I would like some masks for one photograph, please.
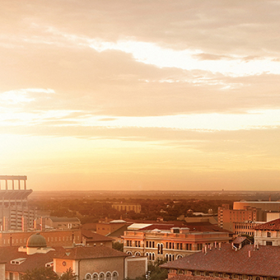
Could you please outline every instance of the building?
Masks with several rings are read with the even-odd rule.
[[[221,228],[226,229],[230,231],[235,232],[235,223],[240,224],[238,223],[251,222],[262,221],[266,221],[266,212],[261,209],[258,209],[254,207],[248,206],[244,208],[238,209],[230,209],[228,204],[223,204],[222,207],[218,207],[218,224]]]
[[[19,230],[26,231],[30,228],[33,228],[33,222],[36,217],[36,210],[28,208],[28,197],[32,192],[32,190],[27,190],[26,186],[27,176],[14,176],[2,175],[0,178],[0,225],[2,230]]]
[[[37,225],[36,227],[37,229],[44,228],[60,229],[62,230],[69,229],[73,229],[78,228],[82,225],[81,224],[80,220],[76,217],[69,217],[71,218],[65,217],[57,217],[51,216],[49,217],[45,217],[37,218],[35,224]]]
[[[123,237],[124,248],[124,252],[130,255],[137,256],[147,256],[149,260],[153,261],[157,259],[166,260],[171,260],[178,259],[202,250],[204,245],[214,244],[218,242],[222,242],[225,243],[231,240],[230,232],[219,229],[219,227],[210,224],[204,225],[196,225],[197,229],[193,225],[189,227],[171,227],[166,224],[156,224],[137,231],[126,231]],[[204,229],[205,230],[198,231],[199,226]]]
[[[23,274],[25,274],[27,270],[31,271],[36,268],[51,267],[59,276],[68,269],[71,268],[77,277],[77,280],[90,279],[99,279],[122,280],[125,278],[135,278],[146,273],[147,269],[147,258],[132,258],[121,252],[105,246],[81,246],[69,248],[57,247],[49,247],[45,238],[39,234],[34,234],[28,238],[26,246],[16,247],[7,247],[1,248],[0,255],[0,279],[19,280]]]
[[[254,237],[255,231],[255,227],[259,225],[265,223],[263,222],[250,221],[247,221],[243,222],[235,222],[234,225],[234,231],[235,235],[239,236],[246,235]]]
[[[108,235],[123,227],[123,226],[127,226],[131,224],[132,223],[127,223],[126,221],[122,220],[113,220],[108,222],[107,219],[106,221],[97,223],[96,226],[96,233],[103,235]]]
[[[36,233],[39,233],[46,239],[49,246],[73,246],[73,244],[80,244],[96,246],[97,245],[103,245],[112,248],[112,243],[113,239],[105,236],[94,233],[90,231],[78,229],[72,230],[56,230],[42,231],[24,232],[20,231],[16,232],[17,231],[0,232],[0,247],[15,247],[24,246],[30,236]]]
[[[141,206],[140,204],[128,203],[114,203],[112,204],[112,208],[113,208],[121,212],[123,211],[124,212],[128,212],[132,211],[136,213],[140,213],[141,211]]]
[[[206,248],[201,252],[196,253],[181,259],[161,265],[161,268],[168,269],[168,279],[179,280],[203,280],[232,279],[246,279],[250,280],[273,279],[280,279],[280,267],[279,263],[280,247],[266,246],[260,246],[257,249],[254,245],[248,244],[245,239],[234,240],[232,244],[225,243],[220,246],[208,248]]]
[[[78,280],[82,280],[84,279],[91,280],[95,279],[122,280],[128,278],[133,279],[141,276],[145,274],[147,270],[147,258],[142,258],[140,257],[136,258],[128,257],[125,253],[103,246],[91,247],[85,246],[87,247],[77,247],[64,250],[66,251],[61,252],[55,256],[53,264],[54,270],[59,276],[65,272],[70,268],[72,268],[74,273],[78,276]]]
[[[280,219],[275,219],[277,220],[270,221],[266,223],[256,226],[255,229],[254,241],[256,245],[265,245],[276,246],[280,246]]]
[[[280,210],[280,201],[242,201],[238,202],[234,202],[233,205],[233,209],[235,210],[239,210],[243,209],[244,210],[248,208],[248,207],[253,208],[257,208],[263,210],[261,211],[274,212],[279,212]]]
[[[103,246],[112,248],[112,244],[113,240],[112,238],[95,233],[89,230],[86,230],[82,229],[81,232],[82,239],[82,243],[87,246],[96,246],[103,245]]]

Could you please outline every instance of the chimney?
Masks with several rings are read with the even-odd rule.
[[[207,253],[207,245],[205,245],[205,256]]]
[[[217,242],[215,240],[215,249],[217,249]]]
[[[248,254],[249,259],[251,256],[251,251],[249,249]]]
[[[219,250],[221,250],[221,242],[219,242]]]

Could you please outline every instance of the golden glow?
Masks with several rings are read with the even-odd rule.
[[[71,5],[65,6],[65,1],[31,1],[27,6],[17,0],[3,2],[1,8],[3,13],[0,49],[0,140],[1,174],[27,174],[29,187],[35,190],[80,189],[135,189],[139,190],[162,189],[219,189],[278,190],[280,174],[279,156],[280,118],[279,94],[280,90],[279,9],[278,1],[264,1],[258,0],[237,5],[232,0],[222,4],[218,1],[163,1],[159,3],[152,1],[111,1],[109,6],[105,1],[71,1]]]

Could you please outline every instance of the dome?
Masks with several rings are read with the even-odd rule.
[[[28,238],[27,242],[26,247],[35,248],[47,247],[46,240],[43,236],[39,235],[41,234],[39,233],[32,235]]]

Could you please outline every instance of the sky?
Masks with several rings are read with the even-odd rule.
[[[218,190],[278,191],[280,182],[280,1],[276,0],[117,0],[66,0],[46,1],[0,0],[0,175],[27,175],[27,187],[35,191],[80,190]]]

